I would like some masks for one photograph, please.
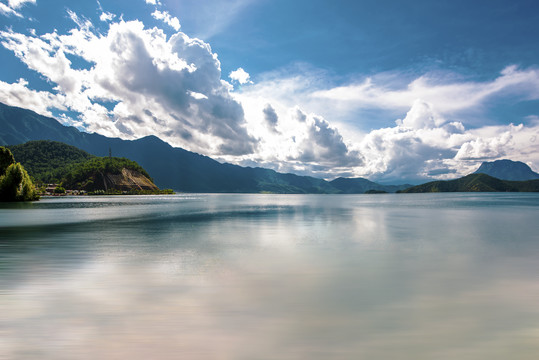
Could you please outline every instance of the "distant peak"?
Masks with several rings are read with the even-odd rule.
[[[503,159],[490,162],[483,162],[480,166],[473,174],[483,173],[502,180],[521,181],[539,179],[539,174],[533,172],[529,166],[523,162],[506,159]]]

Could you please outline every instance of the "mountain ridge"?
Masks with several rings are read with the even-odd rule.
[[[514,181],[502,180],[483,173],[473,173],[458,179],[442,181],[434,181],[419,185],[398,192],[401,193],[421,193],[444,192],[539,192],[539,179],[523,181]]]
[[[532,171],[528,165],[519,161],[514,161],[506,159],[497,160],[490,162],[483,162],[480,166],[473,174],[483,173],[502,180],[515,181],[522,181],[539,179],[539,174]]]
[[[273,170],[257,167],[244,167],[227,163],[220,163],[212,158],[183,149],[174,147],[153,135],[134,140],[125,140],[117,138],[109,138],[99,134],[82,132],[75,128],[63,125],[53,118],[42,116],[30,110],[10,106],[0,103],[0,145],[16,145],[32,140],[50,140],[62,142],[76,147],[96,156],[108,156],[110,150],[114,156],[128,158],[138,163],[151,174],[159,188],[168,188],[183,192],[236,193],[258,193],[262,192],[283,193],[343,193],[344,191],[322,179],[306,176],[279,173]],[[394,192],[395,188],[390,185],[376,184],[376,190]],[[356,187],[353,193],[362,193],[372,188]]]

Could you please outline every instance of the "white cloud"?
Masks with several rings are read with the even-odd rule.
[[[85,18],[86,17],[80,17],[74,12],[68,9],[67,8],[67,12],[71,20],[82,30],[88,31],[93,28],[93,25],[90,20]]]
[[[104,22],[109,22],[113,20],[116,16],[116,15],[109,12],[102,12],[100,16],[100,20]]]
[[[99,0],[97,0],[98,8],[100,12],[101,10],[100,20],[104,22],[109,22],[113,20],[116,16],[116,15],[109,12],[104,11],[104,10]]]
[[[491,81],[480,82],[462,81],[452,81],[427,74],[413,80],[404,87],[400,86],[395,88],[391,83],[386,84],[377,82],[375,78],[368,78],[362,82],[315,91],[312,95],[317,98],[346,103],[353,108],[390,108],[403,109],[408,108],[415,99],[420,98],[434,104],[438,110],[443,113],[459,111],[477,107],[481,105],[488,99],[496,95],[516,95],[524,99],[539,99],[539,69],[533,69],[521,70],[515,66],[509,66],[503,70],[497,78]]]
[[[443,160],[453,159],[456,149],[464,139],[469,138],[462,131],[461,123],[448,126],[442,126],[446,122],[433,110],[433,105],[417,99],[404,120],[396,122],[397,126],[388,128],[384,128],[372,131],[362,138],[358,145],[359,150],[366,160],[365,166],[358,170],[359,174],[377,180],[396,181],[400,179],[406,179],[410,181],[420,181],[430,176],[430,172],[443,164]]]
[[[309,114],[296,107],[291,108],[282,103],[246,92],[234,95],[242,103],[247,121],[247,128],[250,134],[258,140],[257,151],[250,155],[239,158],[224,157],[221,159],[247,165],[255,165],[267,167],[283,172],[290,172],[313,175],[326,178],[336,175],[348,175],[352,168],[361,165],[363,160],[360,154],[350,147],[338,130],[322,117],[315,114]]]
[[[347,132],[347,136],[341,135],[341,125],[331,126],[326,120],[314,114],[308,115],[296,106],[291,106],[309,86],[320,84],[301,77],[276,80],[273,76],[270,82],[263,81],[235,95],[243,104],[249,124],[249,131],[261,140],[256,160],[276,169],[303,173],[318,174],[323,177],[330,178],[341,175],[366,177],[376,181],[393,182],[421,182],[430,178],[447,179],[465,175],[475,170],[483,159],[507,157],[533,164],[539,164],[539,149],[533,140],[539,139],[539,120],[529,125],[468,128],[461,121],[452,121],[453,117],[440,114],[434,104],[415,98],[404,119],[395,121],[395,126],[362,132]],[[267,103],[278,115],[278,133],[268,134],[268,118]],[[333,139],[332,144],[324,149],[317,148],[321,144],[329,144],[328,139]],[[328,136],[332,132],[328,128],[333,128],[334,136]],[[318,129],[322,130],[321,134],[317,133]]]
[[[3,3],[0,2],[0,13],[6,16],[10,16],[12,15],[21,18],[23,17],[22,14],[21,14]]]
[[[156,20],[161,20],[165,23],[173,28],[178,32],[181,27],[181,26],[178,18],[172,16],[166,11],[162,11],[156,10],[151,14]]]
[[[36,91],[28,88],[28,83],[25,79],[20,79],[16,82],[12,84],[0,81],[0,102],[4,103],[11,106],[15,106],[29,109],[45,116],[53,116],[49,109],[54,108],[61,110],[66,110],[66,107],[63,105],[65,101],[65,97],[57,94],[56,95],[45,91]]]
[[[8,0],[8,5],[12,8],[17,9],[21,7],[27,3],[36,4],[36,0]]]
[[[0,31],[0,41],[5,48],[10,50],[31,69],[38,72],[56,86],[55,91],[65,108],[80,113],[79,124],[88,130],[110,136],[133,138],[154,134],[175,145],[209,155],[239,155],[253,152],[257,142],[246,132],[243,108],[229,95],[230,85],[221,80],[220,63],[208,44],[198,39],[193,39],[182,33],[178,33],[169,38],[159,28],[145,29],[143,24],[137,21],[112,23],[106,35],[92,33],[93,26],[73,13],[69,14],[79,26],[63,36],[55,32],[38,37],[7,31]],[[89,64],[88,69],[74,69],[66,54],[72,57],[79,57]],[[5,84],[13,90],[30,92],[25,83]],[[103,102],[116,104],[112,110],[107,110]],[[58,101],[50,106],[57,107]]]
[[[516,126],[512,124],[499,126],[493,126],[467,130],[461,122],[448,122],[438,115],[431,104],[417,100],[403,121],[397,121],[397,127],[374,130],[367,134],[359,143],[359,150],[366,160],[366,166],[357,170],[361,175],[376,179],[395,181],[399,179],[407,179],[419,181],[429,178],[447,179],[466,175],[474,171],[482,161],[504,158],[523,161],[532,164],[539,164],[539,144],[534,143],[539,131],[539,122],[525,126],[521,124]]]
[[[231,72],[230,71],[229,77],[231,80],[236,81],[241,84],[252,83],[252,81],[250,81],[250,75],[241,67],[236,70]]]
[[[414,182],[429,177],[444,179],[465,175],[480,165],[481,159],[505,157],[526,162],[534,168],[539,167],[539,148],[531,139],[538,139],[539,122],[522,119],[527,125],[511,125],[485,126],[501,121],[488,119],[485,115],[491,100],[514,102],[539,99],[539,70],[534,68],[524,69],[509,65],[492,81],[476,82],[465,80],[456,74],[437,76],[430,74],[406,81],[406,77],[398,74],[376,74],[370,79],[358,83],[360,91],[354,94],[352,86],[334,86],[336,79],[321,71],[299,64],[294,67],[258,75],[258,83],[245,88],[235,96],[243,104],[249,123],[269,102],[279,115],[279,131],[288,120],[281,115],[289,111],[305,115],[305,109],[322,116],[340,133],[349,152],[356,151],[363,161],[362,165],[339,169],[327,167],[324,177],[330,177],[347,172],[352,176],[368,177],[374,180],[397,181],[404,178]],[[397,118],[400,114],[406,115],[401,119],[392,124],[390,120]],[[274,146],[274,152],[283,151],[286,147]],[[373,118],[384,118],[382,127]],[[285,167],[284,160],[271,160],[278,162],[280,167]],[[320,96],[323,94],[340,95],[333,97]],[[295,132],[307,131],[296,127]],[[255,112],[249,108],[259,108]]]
[[[455,158],[459,160],[487,160],[499,158],[505,156],[507,148],[512,139],[511,133],[508,130],[499,136],[492,138],[477,138],[471,141],[469,141],[463,144],[456,155]]]
[[[161,2],[158,0],[145,0],[146,4],[155,5],[161,5]]]
[[[539,122],[536,118],[527,119],[525,124],[488,126],[468,123],[468,118],[454,115],[464,110],[480,108],[495,96],[522,100],[539,99],[539,70],[507,67],[494,80],[481,82],[458,80],[456,76],[436,77],[430,73],[404,82],[386,74],[377,74],[366,80],[335,86],[335,81],[324,72],[296,64],[296,71],[285,71],[257,75],[257,85],[251,82],[249,74],[240,68],[230,73],[228,78],[241,84],[252,83],[235,94],[231,84],[222,79],[220,62],[208,43],[179,32],[169,37],[159,28],[146,29],[141,22],[105,19],[110,22],[108,32],[99,34],[88,19],[67,11],[78,27],[62,35],[55,32],[39,36],[31,32],[27,35],[10,31],[0,31],[0,43],[54,86],[53,92],[36,91],[23,79],[11,84],[0,81],[0,101],[13,105],[26,107],[48,116],[54,109],[79,113],[76,119],[61,118],[63,122],[106,135],[127,138],[156,135],[173,145],[235,163],[270,167],[277,170],[330,178],[338,176],[361,176],[384,181],[417,180],[433,177],[447,179],[472,172],[483,159],[509,158],[526,162],[536,169],[539,164]],[[367,116],[354,113],[358,109],[396,112],[383,126],[363,126]],[[152,15],[165,23],[174,22],[169,13],[156,11]],[[81,68],[71,63],[79,59],[88,66]]]
[[[414,129],[422,129],[426,128],[429,129],[433,128],[438,127],[446,121],[434,112],[433,105],[427,102],[420,100],[416,100],[410,110],[407,114],[404,120],[397,120],[396,123],[404,127],[408,127]]]

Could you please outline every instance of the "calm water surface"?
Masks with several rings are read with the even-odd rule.
[[[385,195],[177,195],[173,196],[52,198],[29,204],[0,204],[0,359],[534,359],[539,355],[539,194],[389,194]]]

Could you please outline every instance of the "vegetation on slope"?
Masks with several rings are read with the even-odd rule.
[[[406,193],[448,192],[539,192],[539,180],[519,181],[511,181],[501,180],[482,173],[472,174],[455,180],[443,181],[435,181],[412,187],[399,192]]]
[[[59,183],[66,172],[66,168],[72,165],[82,163],[95,157],[88,153],[73,146],[56,141],[41,140],[31,141],[18,145],[8,146],[18,161],[22,163],[27,171],[37,182],[46,183]]]
[[[157,185],[187,192],[203,192],[220,193],[224,192],[251,193],[269,192],[278,193],[342,193],[343,191],[324,180],[312,177],[278,173],[272,170],[259,168],[251,168],[218,162],[208,157],[179,148],[175,148],[154,136],[150,136],[135,140],[125,140],[81,132],[75,128],[61,125],[57,120],[39,115],[32,111],[9,106],[0,103],[0,144],[18,144],[31,140],[47,139],[60,141],[77,147],[97,156],[107,156],[111,148],[114,155],[134,160],[151,173]],[[347,189],[351,193],[361,193],[370,189],[361,186]],[[398,188],[382,188],[378,190],[393,192]]]
[[[93,192],[102,191],[109,193],[123,192],[136,193],[162,193],[155,185],[149,175],[139,164],[126,158],[106,157],[97,157],[70,145],[54,141],[41,140],[43,141],[30,141],[24,144],[12,146],[10,147],[28,170],[30,174],[38,183],[46,184],[53,183],[61,184],[62,188],[74,190],[84,190]],[[168,194],[172,191],[164,191]]]
[[[151,185],[157,189],[153,184],[149,175],[140,165],[128,159],[119,158],[94,157],[84,162],[73,164],[65,168],[65,172],[62,177],[62,186],[69,189],[80,189],[89,191],[104,190],[109,190],[108,182],[111,188],[119,187],[107,180],[111,175],[122,175],[125,169],[130,170],[139,174],[146,178]]]
[[[20,163],[16,163],[13,155],[10,150],[4,147],[0,147],[0,201],[33,201],[39,199],[32,182],[28,174]]]

